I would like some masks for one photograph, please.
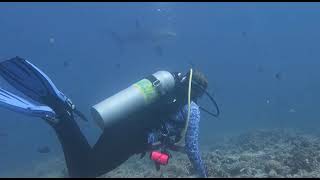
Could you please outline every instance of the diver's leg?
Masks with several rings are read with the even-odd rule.
[[[111,171],[119,166],[131,157],[132,155],[143,152],[146,146],[146,136],[143,130],[137,130],[141,125],[137,123],[133,124],[126,122],[126,123],[115,125],[111,128],[107,130],[105,130],[96,143],[93,147],[89,157],[88,164],[92,165],[91,166],[91,176],[100,176]]]
[[[0,105],[17,112],[22,112],[34,116],[43,118],[43,119],[59,117],[61,121],[56,124],[48,122],[54,128],[61,143],[64,153],[66,162],[70,176],[74,177],[85,176],[87,171],[87,158],[91,148],[71,115],[73,112],[78,113],[72,107],[71,103],[65,95],[60,91],[56,87],[47,75],[34,65],[23,58],[16,57],[14,58],[0,62],[0,75],[12,86],[26,96],[42,105],[43,106],[38,106],[24,99],[19,97],[14,94],[0,88]]]
[[[87,141],[85,137],[82,133],[79,127],[73,118],[68,116],[62,118],[58,123],[48,123],[53,127],[62,146],[68,171],[70,177],[88,177],[88,174],[90,174],[90,169],[87,168],[91,166],[88,162],[88,156],[91,150],[90,144]]]
[[[118,138],[117,139],[107,133],[103,133],[100,137],[90,153],[89,159],[88,160],[88,164],[90,164],[90,176],[95,177],[97,177],[107,173],[118,167],[128,159],[129,159],[132,154],[130,145],[121,142],[124,142]]]
[[[68,116],[56,124],[52,124],[53,127],[62,145],[69,174],[72,177],[97,177],[109,172],[123,163],[133,155],[144,151],[147,145],[145,132],[142,128],[141,124],[126,122],[120,123],[107,130],[105,130],[92,149],[73,118]]]

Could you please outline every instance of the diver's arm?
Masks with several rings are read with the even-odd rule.
[[[207,177],[207,171],[203,161],[201,158],[200,154],[199,145],[199,135],[200,111],[199,107],[196,103],[192,102],[191,101],[190,114],[189,123],[187,129],[185,137],[185,150],[191,163],[201,177]],[[188,110],[183,111],[187,113]],[[188,105],[184,107],[188,108]]]

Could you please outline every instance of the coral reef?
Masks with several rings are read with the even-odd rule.
[[[209,177],[320,177],[320,140],[319,136],[293,129],[268,129],[266,130],[256,130],[248,132],[226,139],[216,142],[209,146],[207,145],[202,148],[202,156],[208,171]],[[167,166],[162,166],[160,171],[156,171],[155,167],[147,155],[142,159],[138,156],[134,156],[125,163],[114,170],[100,177],[161,177],[165,178],[178,177],[196,177],[195,172],[185,154],[176,153],[172,153],[173,157]],[[49,162],[44,162],[34,167],[33,173],[29,173],[27,177],[67,177],[63,157],[58,157]]]

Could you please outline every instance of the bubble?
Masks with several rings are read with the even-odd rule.
[[[56,43],[55,42],[55,38],[51,37],[49,39],[49,43],[52,44]]]
[[[266,103],[269,104],[270,102],[269,98],[268,100],[267,98]]]
[[[290,108],[288,112],[293,113],[295,113],[297,111],[293,108],[291,108],[291,110]]]

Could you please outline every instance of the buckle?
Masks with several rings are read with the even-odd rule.
[[[73,110],[75,110],[75,106],[72,102],[70,98],[67,98],[66,101],[67,105]]]
[[[45,116],[47,117],[42,118],[49,122],[55,124],[57,124],[60,120],[59,119],[55,117],[51,117],[47,115]]]

